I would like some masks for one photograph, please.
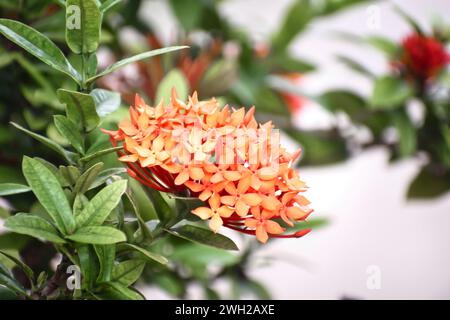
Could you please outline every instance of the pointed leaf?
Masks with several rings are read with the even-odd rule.
[[[411,98],[413,94],[413,91],[410,86],[403,82],[403,81],[392,76],[383,76],[385,77],[378,78],[375,82],[371,99],[372,104],[374,109],[393,109],[400,106],[407,101],[407,99]]]
[[[79,229],[73,234],[65,238],[81,243],[94,244],[101,244],[99,245],[108,244],[112,244],[126,241],[126,237],[123,232],[112,227],[102,226],[88,226]]]
[[[102,14],[96,0],[66,0],[66,41],[70,49],[77,54],[94,52],[97,50],[100,38]]]
[[[97,127],[100,121],[100,119],[96,111],[94,98],[88,94],[62,89],[57,90],[57,95],[60,102],[66,104],[66,109],[67,117],[74,123],[78,124],[88,132],[91,131]]]
[[[118,204],[120,200],[122,195],[125,191],[127,186],[127,180],[119,180],[104,188],[95,196],[91,200],[86,206],[83,210],[76,218],[77,225],[78,227],[100,225],[102,224],[111,212]]]
[[[103,291],[98,295],[108,300],[145,300],[143,296],[139,293],[116,282],[111,282],[107,284],[108,287]]]
[[[101,77],[111,73],[129,64],[155,56],[183,49],[188,48],[188,46],[174,46],[172,47],[168,47],[154,50],[146,52],[124,59],[117,62],[111,65],[101,72],[95,76],[88,79],[87,82],[90,83]]]
[[[97,112],[100,117],[105,117],[110,114],[117,110],[120,106],[121,102],[121,98],[119,93],[103,89],[95,89],[90,92],[90,94],[94,99],[96,107]]]
[[[38,161],[27,157],[24,157],[22,165],[22,171],[28,183],[41,204],[52,218],[55,222],[59,230],[64,234],[69,234],[75,230],[75,221],[72,212],[65,194],[57,179],[48,168]]]
[[[32,269],[27,265],[19,259],[5,252],[1,251],[0,250],[0,255],[2,255],[13,262],[18,267],[24,272],[31,284],[35,283],[34,282],[34,273]]]
[[[108,154],[111,153],[122,150],[124,148],[121,146],[117,146],[119,147],[114,147],[98,151],[92,154],[87,155],[84,157],[80,159],[80,161],[87,162],[91,161],[94,159]]]
[[[83,173],[77,181],[74,188],[74,192],[79,193],[85,193],[90,187],[96,178],[103,166],[103,162],[99,162],[91,167]]]
[[[151,252],[143,248],[132,244],[126,243],[125,243],[120,246],[125,247],[126,247],[136,251],[140,253],[148,259],[163,264],[167,264],[168,262],[168,260],[164,257],[156,253]]]
[[[94,248],[100,263],[100,271],[97,280],[99,283],[111,281],[112,272],[114,264],[115,256],[115,245],[95,245]]]
[[[234,242],[230,239],[221,234],[215,233],[210,230],[199,227],[192,225],[184,225],[184,226],[171,230],[166,230],[170,233],[176,236],[190,241],[199,243],[218,248],[229,250],[238,250],[238,248]]]
[[[107,0],[101,4],[100,9],[101,12],[104,13],[106,12],[114,6],[122,1],[123,0]]]
[[[128,260],[120,263],[114,266],[112,273],[112,281],[117,282],[127,287],[131,285],[136,282],[139,278],[143,271],[145,266],[145,262],[141,260]]]
[[[0,33],[39,59],[53,68],[68,75],[78,82],[81,81],[81,76],[73,67],[66,58],[60,49],[47,37],[36,30],[20,22],[7,19],[0,19]]]
[[[12,183],[1,183],[0,186],[0,196],[4,196],[16,194],[23,193],[31,191],[31,188],[28,186],[20,184]]]
[[[187,80],[183,73],[177,69],[173,69],[161,80],[158,86],[156,94],[156,98],[155,102],[158,103],[164,98],[164,101],[170,101],[171,93],[173,88],[176,90],[178,98],[183,101],[187,98],[189,89]]]
[[[91,288],[94,284],[96,279],[99,271],[99,266],[97,258],[92,247],[88,245],[82,245],[77,248],[78,255],[82,277],[82,289]]]
[[[53,141],[45,137],[35,133],[13,122],[10,122],[13,126],[20,130],[29,135],[33,138],[45,145],[59,154],[69,163],[74,163],[77,159],[77,155],[74,153],[66,150],[60,146],[60,145]]]
[[[66,117],[62,115],[54,115],[54,123],[57,129],[62,136],[67,139],[70,143],[79,153],[84,154],[84,142],[82,137],[78,129],[76,124],[75,124],[70,120]]]
[[[98,174],[96,178],[90,186],[88,190],[90,190],[99,186],[106,182],[109,179],[113,176],[123,176],[124,173],[126,173],[126,169],[122,167],[118,168],[112,168],[106,169],[102,171]]]
[[[22,213],[20,213],[15,215],[8,218],[5,222],[5,227],[17,233],[23,234],[57,243],[66,243],[58,234],[57,230],[47,221],[40,217]]]

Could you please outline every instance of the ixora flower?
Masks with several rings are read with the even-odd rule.
[[[450,57],[445,48],[438,40],[433,37],[429,37],[416,33],[414,33],[405,38],[402,43],[402,47],[403,51],[400,60],[400,64],[405,67],[407,73],[415,77],[425,80],[435,76],[450,62]]]
[[[119,160],[127,164],[129,175],[149,187],[157,190],[174,194],[198,198],[206,204],[191,211],[203,220],[209,220],[209,226],[215,233],[222,226],[247,234],[255,235],[259,241],[265,243],[269,237],[286,238],[298,238],[308,233],[310,229],[287,233],[285,226],[293,227],[295,222],[305,220],[312,211],[308,206],[310,202],[301,194],[307,189],[305,183],[299,179],[298,173],[292,168],[292,164],[300,154],[300,150],[291,154],[279,145],[278,130],[273,129],[272,123],[258,124],[254,117],[254,107],[247,111],[243,108],[237,110],[231,109],[227,106],[220,108],[216,100],[199,101],[196,92],[186,102],[179,100],[173,90],[169,105],[165,105],[163,100],[155,107],[148,106],[137,94],[134,107],[130,107],[130,120],[126,119],[119,124],[117,131],[102,130],[110,136],[113,146],[124,144]]]

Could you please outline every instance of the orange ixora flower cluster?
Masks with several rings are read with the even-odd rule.
[[[292,154],[280,147],[278,130],[273,129],[272,123],[258,124],[254,117],[254,106],[247,113],[244,108],[235,110],[226,106],[220,109],[217,100],[199,101],[195,92],[186,102],[179,100],[173,90],[169,105],[165,105],[163,101],[154,107],[149,106],[137,95],[135,99],[135,106],[130,108],[131,122],[127,119],[121,122],[117,131],[104,130],[110,137],[113,144],[123,143],[124,152],[120,152],[120,161],[127,163],[130,176],[150,187],[160,191],[191,197],[196,197],[205,202],[205,206],[194,209],[192,213],[204,220],[209,220],[209,227],[216,232],[223,226],[247,234],[255,235],[259,241],[265,243],[269,237],[287,238],[303,236],[311,230],[303,230],[287,234],[283,225],[293,227],[295,222],[305,220],[312,210],[308,208],[309,202],[302,194],[306,188],[305,183],[299,179],[297,172],[292,168],[292,164],[300,154],[300,150]]]

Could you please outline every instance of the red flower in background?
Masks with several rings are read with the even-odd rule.
[[[450,60],[450,57],[445,48],[438,40],[433,37],[429,37],[415,33],[405,38],[402,43],[403,52],[400,60],[401,64],[405,67],[407,72],[413,76],[425,80],[433,77],[439,73],[447,64]]]

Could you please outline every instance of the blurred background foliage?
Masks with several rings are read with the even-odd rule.
[[[393,66],[387,75],[374,75],[362,61],[355,61],[345,56],[336,57],[353,70],[368,77],[373,83],[373,93],[367,97],[352,91],[337,89],[314,96],[304,95],[298,82],[303,76],[317,68],[311,63],[290,53],[289,46],[314,21],[369,1],[359,0],[320,1],[294,0],[278,28],[267,40],[256,42],[247,34],[227,21],[220,13],[220,3],[227,0],[167,0],[180,27],[172,44],[162,43],[156,32],[139,14],[144,0],[127,0],[115,5],[104,18],[100,50],[98,55],[99,69],[134,53],[174,44],[188,44],[191,49],[132,64],[98,82],[100,87],[120,92],[123,106],[107,117],[102,126],[112,128],[125,114],[135,92],[140,93],[148,101],[154,103],[169,96],[171,88],[175,86],[180,97],[184,98],[193,91],[198,91],[201,100],[215,96],[223,105],[240,106],[256,105],[258,121],[271,120],[305,149],[300,164],[304,166],[328,165],[342,161],[366,148],[382,145],[390,150],[392,161],[414,156],[424,156],[424,167],[409,188],[408,198],[432,198],[444,194],[450,187],[450,107],[449,103],[450,73],[445,66],[431,76],[425,78],[409,72],[404,57],[405,46],[375,35],[362,38],[349,34],[339,34],[342,40],[371,45],[385,54],[387,63]],[[61,163],[61,159],[24,134],[17,132],[8,122],[13,121],[49,137],[63,146],[68,144],[53,125],[52,116],[64,111],[55,94],[57,88],[75,89],[68,79],[27,54],[0,36],[0,182],[25,182],[19,170],[22,155],[43,156],[54,164]],[[188,298],[189,285],[199,285],[205,298],[238,298],[244,296],[271,298],[264,285],[249,277],[248,269],[254,266],[258,246],[243,240],[239,254],[195,244],[176,237],[159,242],[154,249],[164,253],[176,263],[173,268],[147,264],[143,279],[147,284],[155,285],[173,297]],[[74,65],[81,63],[66,46],[64,31],[64,12],[56,0],[0,0],[0,17],[22,21],[40,31],[56,42]],[[51,261],[56,253],[51,246],[25,236],[2,233],[0,237],[0,248],[19,256],[34,270],[51,272]],[[313,101],[337,116],[345,115],[348,120],[327,130],[299,130],[291,121],[293,113],[300,112],[307,100]],[[1,199],[0,217],[4,218],[16,211],[37,212],[41,210],[29,193]],[[426,35],[412,19],[399,10],[399,14],[411,24],[411,33],[433,38],[445,47],[450,39],[450,27],[442,25],[434,26],[432,34]],[[138,205],[151,219],[153,205],[139,185],[132,183]],[[422,119],[414,119],[407,110],[411,101],[419,101],[424,110]],[[214,289],[216,283],[224,280],[229,284],[229,296],[222,296]],[[130,29],[144,41],[123,41],[122,32]],[[102,158],[106,168],[119,166],[113,154]],[[107,135],[87,137],[99,144],[108,145]],[[356,134],[361,130],[369,131],[369,138],[361,141]],[[317,219],[310,222],[317,227],[326,223]]]

